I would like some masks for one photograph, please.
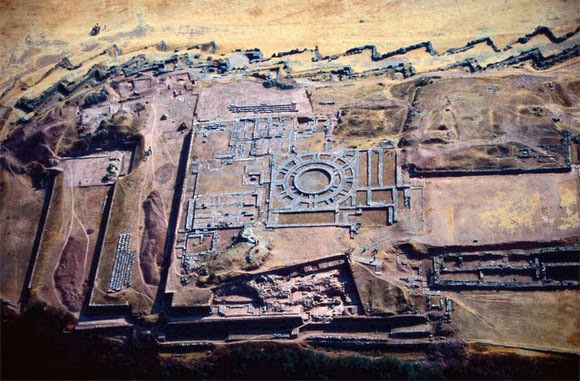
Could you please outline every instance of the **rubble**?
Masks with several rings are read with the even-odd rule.
[[[110,279],[108,293],[120,292],[122,289],[131,285],[131,276],[135,260],[135,252],[129,250],[131,238],[131,234],[120,234],[116,250]]]
[[[265,113],[276,113],[293,112],[297,112],[296,103],[293,102],[289,104],[272,105],[264,104],[258,105],[242,106],[232,105],[228,106],[228,110],[233,113],[254,113],[258,114]]]
[[[258,240],[254,233],[252,228],[248,226],[247,226],[242,229],[242,230],[238,236],[238,239],[243,242],[245,242],[253,246],[257,245],[258,241]]]

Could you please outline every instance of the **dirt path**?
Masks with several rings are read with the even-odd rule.
[[[74,188],[72,185],[72,170],[68,162],[65,162],[69,172],[70,176],[69,180],[70,184],[63,184],[63,188],[69,188],[71,196],[70,197],[70,201],[72,206],[71,209],[69,228],[67,235],[64,237],[62,247],[59,252],[59,257],[56,262],[56,264],[52,271],[52,275],[55,273],[60,261],[60,257],[71,235],[73,229],[74,221]],[[52,285],[54,289],[54,279]]]
[[[139,194],[138,213],[137,218],[138,224],[137,233],[143,235],[140,229],[141,224],[144,220],[143,204],[152,188],[154,188],[155,174],[155,155],[154,153],[148,157],[144,170],[143,178]],[[151,147],[153,149],[157,150],[156,140],[157,126],[157,111],[154,105],[150,105],[151,113],[146,124],[152,128],[144,135],[145,150]],[[148,293],[152,290],[145,282],[141,268],[140,257],[137,253],[135,263],[138,270],[139,278],[140,282],[144,285],[143,291],[144,290],[143,296],[153,304],[154,304],[153,296]],[[141,250],[140,243],[139,245],[139,250]]]
[[[71,167],[67,161],[67,166],[69,170],[70,174],[71,201],[71,228],[69,231],[69,235],[65,241],[65,245],[71,235],[74,222],[73,223],[73,219],[76,220],[83,233],[85,237],[86,243],[85,248],[83,270],[83,280],[86,276],[87,270],[87,260],[89,252],[90,243],[90,239],[86,229],[84,225],[81,220],[76,213],[75,202],[75,188],[73,183],[74,175],[73,171]]]
[[[89,255],[90,239],[86,229],[84,225],[81,221],[76,214],[73,208],[73,213],[74,217],[77,221],[84,235],[86,240],[86,244],[84,257],[83,272],[83,279],[86,279],[87,273],[87,260]]]
[[[53,293],[59,303],[66,309],[68,309],[62,303],[62,301],[57,292],[56,284],[54,278],[56,272],[60,264],[61,259],[65,248],[72,234],[74,223],[76,216],[74,212],[74,202],[75,202],[73,181],[72,180],[73,176],[73,171],[68,162],[65,162],[69,175],[69,184],[63,183],[63,196],[64,194],[64,189],[69,187],[71,196],[70,195],[71,209],[70,220],[68,233],[63,240],[61,249],[57,253],[57,258],[55,259],[54,266],[48,278],[50,283],[49,291]],[[65,172],[62,176],[66,176]],[[66,172],[67,169],[63,170]]]

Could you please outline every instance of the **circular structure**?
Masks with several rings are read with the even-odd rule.
[[[329,189],[332,185],[331,180],[331,173],[321,168],[313,168],[304,170],[295,176],[294,181],[294,186],[301,192],[305,194],[320,194],[324,192]]]
[[[306,209],[329,208],[341,203],[354,194],[355,173],[351,164],[345,157],[327,153],[318,154],[306,154],[298,155],[287,160],[275,169],[272,176],[272,191],[277,200],[284,205],[284,209]]]

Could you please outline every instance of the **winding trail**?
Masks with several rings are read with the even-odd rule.
[[[63,192],[65,188],[70,188],[70,192],[71,212],[70,216],[69,229],[67,235],[63,238],[62,246],[58,252],[55,264],[50,275],[51,288],[52,292],[56,295],[58,301],[66,308],[58,294],[56,285],[54,277],[59,266],[61,261],[64,250],[72,234],[75,218],[78,222],[78,219],[74,211],[74,204],[75,200],[73,183],[72,179],[73,175],[73,171],[69,163],[65,161],[66,167],[68,168],[69,178],[69,184],[63,183]],[[64,176],[66,177],[66,168],[64,172],[65,172]],[[63,194],[64,197],[64,191]]]

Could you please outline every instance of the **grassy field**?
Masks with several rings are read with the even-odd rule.
[[[460,46],[470,40],[489,35],[502,46],[541,25],[546,25],[558,32],[565,32],[577,23],[577,1],[558,1],[542,2],[531,0],[512,2],[493,0],[482,2],[458,2],[450,0],[411,2],[398,0],[380,1],[336,1],[322,0],[303,2],[284,0],[274,2],[230,0],[218,3],[208,0],[180,1],[165,1],[142,0],[128,3],[98,2],[83,0],[72,2],[50,1],[31,3],[2,0],[0,6],[3,10],[0,16],[0,35],[4,41],[0,49],[0,87],[4,89],[14,82],[15,76],[21,75],[11,96],[21,95],[20,84],[34,85],[45,73],[67,55],[74,63],[85,62],[87,67],[98,62],[119,63],[108,56],[98,56],[115,43],[124,55],[166,41],[170,48],[216,40],[219,52],[229,52],[233,49],[259,47],[268,55],[297,48],[313,48],[318,44],[322,54],[340,53],[351,47],[372,43],[383,52],[430,39],[438,51]],[[36,91],[68,73],[63,68],[49,72]],[[103,28],[98,36],[90,36],[91,28],[98,22]]]
[[[453,323],[459,336],[467,340],[489,342],[500,344],[534,348],[548,348],[557,350],[578,352],[579,344],[577,307],[580,302],[580,295],[575,290],[555,292],[489,292],[447,293],[454,300]]]

